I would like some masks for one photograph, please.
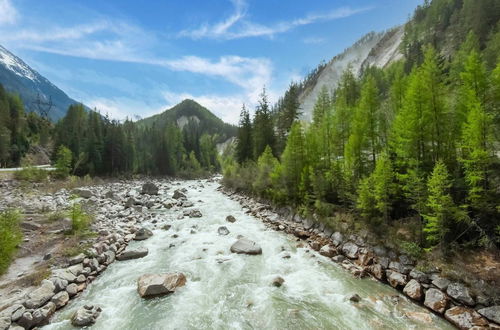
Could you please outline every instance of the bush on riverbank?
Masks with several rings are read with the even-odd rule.
[[[15,180],[16,179],[21,181],[34,182],[43,182],[47,180],[49,173],[48,171],[43,169],[30,166],[26,166],[28,167],[25,167],[21,170],[14,173]]]
[[[10,263],[16,251],[17,247],[21,242],[22,237],[22,233],[20,229],[20,221],[21,217],[19,212],[14,210],[9,210],[0,213],[0,274],[2,274],[7,270]]]
[[[71,234],[76,235],[82,235],[87,232],[92,221],[92,216],[83,210],[81,203],[74,203],[68,213],[68,215],[71,220],[72,226],[71,230]]]

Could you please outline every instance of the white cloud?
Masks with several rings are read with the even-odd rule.
[[[215,23],[211,25],[207,23],[202,24],[199,28],[188,30],[184,30],[179,33],[177,37],[188,37],[194,39],[206,38],[219,39],[234,39],[263,36],[273,37],[274,35],[286,32],[300,26],[312,24],[323,21],[328,21],[348,17],[372,9],[367,7],[354,9],[349,7],[344,7],[335,9],[325,14],[309,14],[301,18],[294,19],[289,21],[282,21],[268,26],[253,22],[245,18],[247,5],[243,0],[233,1],[235,8],[235,12],[228,18],[220,22]]]
[[[159,113],[165,110],[166,108],[163,104],[157,103],[151,104],[135,99],[124,97],[106,98],[100,97],[98,98],[90,98],[82,100],[83,103],[93,109],[95,109],[104,115],[108,115],[111,119],[124,120],[127,118],[134,120],[138,117],[143,118]]]
[[[14,24],[17,20],[18,16],[18,12],[12,4],[10,0],[0,0],[0,25]]]

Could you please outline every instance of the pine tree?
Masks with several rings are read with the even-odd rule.
[[[237,162],[241,164],[249,160],[253,159],[253,133],[252,124],[250,120],[250,115],[243,104],[242,109],[240,116],[240,119],[238,131],[238,137],[236,151],[236,156]]]
[[[300,191],[300,187],[302,176],[302,172],[305,165],[306,157],[304,133],[300,123],[294,123],[290,132],[286,147],[282,156],[282,165],[281,174],[285,185],[284,189],[290,201],[296,205],[299,205],[301,201]]]
[[[254,157],[259,157],[265,150],[266,146],[270,146],[274,153],[275,144],[274,127],[265,89],[261,92],[260,97],[259,103],[256,109],[253,124],[254,136],[253,134],[254,150]]]
[[[272,198],[273,194],[272,192],[273,188],[271,175],[274,170],[278,165],[278,161],[273,155],[270,147],[268,145],[263,154],[259,158],[257,162],[257,175],[253,184],[253,190],[259,195],[263,196],[267,198]]]

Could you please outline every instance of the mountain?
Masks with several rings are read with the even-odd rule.
[[[4,47],[0,45],[0,82],[7,91],[19,94],[24,104],[27,111],[38,111],[37,106],[35,103],[38,99],[43,103],[48,103],[51,98],[53,105],[48,115],[51,119],[56,120],[64,116],[70,104],[79,103],[72,99],[56,86],[47,79],[34,70],[18,57],[13,54]],[[41,108],[48,108],[46,105]]]
[[[159,126],[165,126],[169,123],[173,123],[182,129],[187,125],[191,124],[196,126],[201,135],[206,133],[212,135],[217,134],[219,137],[217,142],[223,142],[237,135],[237,127],[224,122],[210,111],[193,100],[189,99],[185,99],[180,103],[162,113],[138,121],[138,124],[146,127]]]
[[[399,26],[387,31],[379,33],[371,32],[364,36],[350,47],[340,54],[332,58],[328,63],[321,65],[310,79],[310,83],[306,84],[299,95],[300,108],[302,112],[303,119],[308,121],[312,120],[312,114],[315,102],[322,88],[326,86],[330,91],[336,88],[342,74],[350,65],[353,74],[357,76],[362,72],[363,68],[370,66],[384,67],[388,64],[403,57],[399,49],[404,33],[404,26]]]

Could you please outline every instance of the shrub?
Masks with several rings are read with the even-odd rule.
[[[42,182],[46,180],[48,176],[48,171],[47,171],[43,169],[30,166],[26,167],[25,166],[22,170],[15,172],[14,177],[18,180],[32,182]]]
[[[4,273],[7,269],[13,257],[17,247],[21,242],[22,237],[22,233],[20,229],[20,221],[21,217],[19,211],[9,210],[0,213],[0,274]]]
[[[70,174],[72,161],[72,155],[71,150],[70,150],[66,147],[62,145],[63,146],[60,146],[57,152],[56,164],[55,165],[56,169],[54,173],[56,177],[61,178],[65,178]]]
[[[68,215],[72,222],[72,228],[71,233],[74,234],[79,234],[77,235],[83,234],[87,231],[90,224],[92,220],[91,216],[83,210],[82,205],[78,203],[74,203],[71,208]]]
[[[411,257],[415,259],[420,259],[424,253],[424,249],[420,247],[417,243],[413,242],[404,241],[400,242],[400,248],[407,254]]]

